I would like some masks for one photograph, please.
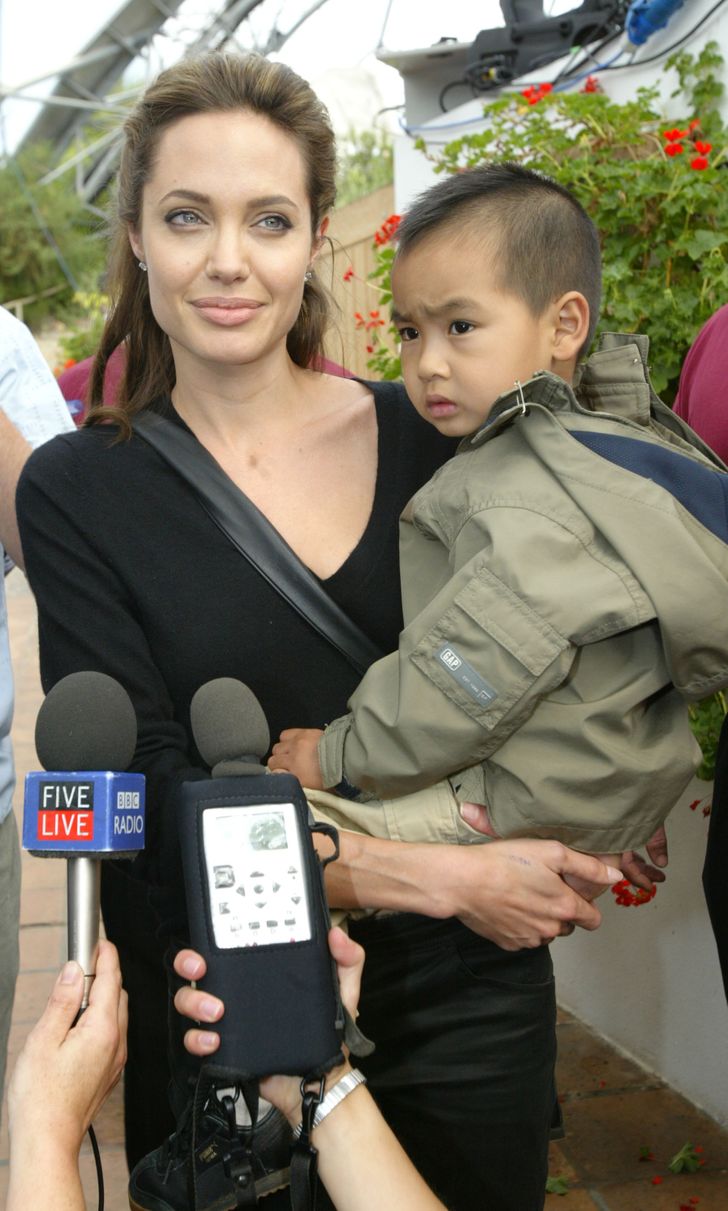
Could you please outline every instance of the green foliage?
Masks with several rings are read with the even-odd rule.
[[[379,129],[357,131],[352,128],[339,144],[344,151],[340,154],[337,181],[337,205],[343,206],[384,186],[393,183],[393,156],[392,139],[387,131]]]
[[[702,752],[702,763],[696,772],[699,779],[710,781],[714,779],[718,741],[724,718],[728,710],[725,693],[719,691],[713,695],[697,703],[691,704],[688,708],[691,726]]]
[[[62,358],[78,362],[95,355],[99,347],[105,321],[108,297],[98,292],[85,293],[80,292],[73,296],[73,309],[77,316],[69,321],[70,332],[59,341]]]
[[[42,227],[47,229],[79,285],[94,287],[104,266],[105,252],[98,230],[99,219],[85,208],[74,190],[72,175],[67,174],[47,185],[37,184],[48,167],[48,149],[36,144],[19,157],[17,163],[9,160],[0,163],[0,302],[23,298],[59,287],[64,289],[25,308],[24,317],[32,326],[49,313],[60,314],[72,297],[73,290],[65,278],[56,253]]]
[[[634,100],[620,104],[599,93],[549,93],[532,105],[520,94],[507,94],[484,106],[484,129],[451,142],[436,154],[430,154],[421,140],[419,146],[440,173],[455,173],[487,161],[518,161],[547,174],[573,192],[593,219],[601,235],[604,267],[603,308],[598,331],[646,332],[650,338],[651,374],[656,391],[671,403],[683,359],[699,328],[728,296],[728,195],[724,177],[728,132],[716,108],[724,89],[718,77],[724,62],[716,44],[709,43],[696,59],[684,51],[666,62],[677,71],[684,118],[679,124],[683,152],[669,156],[663,130],[676,125],[660,113],[657,89],[639,89]],[[713,144],[710,153],[701,157],[696,142]],[[705,159],[708,166],[702,169],[691,165]]]
[[[569,1187],[567,1181],[560,1176],[548,1176],[546,1184],[546,1192],[558,1195],[566,1195],[569,1191]]]
[[[703,1164],[702,1154],[703,1150],[700,1145],[694,1146],[689,1142],[684,1144],[680,1150],[673,1156],[668,1166],[671,1171],[676,1174],[683,1172],[696,1172]]]

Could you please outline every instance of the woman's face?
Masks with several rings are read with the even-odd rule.
[[[178,375],[191,365],[229,366],[249,364],[280,354],[300,309],[305,273],[320,246],[322,231],[313,236],[304,161],[296,141],[265,117],[242,110],[191,115],[175,122],[162,134],[151,176],[144,188],[140,227],[129,232],[133,252],[147,264],[151,306],[156,320],[170,339]]]

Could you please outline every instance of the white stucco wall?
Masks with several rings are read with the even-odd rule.
[[[728,1122],[728,1015],[713,938],[702,893],[701,876],[708,822],[699,810],[691,812],[688,806],[693,799],[709,797],[713,786],[695,780],[668,820],[670,855],[667,880],[650,904],[628,908],[617,906],[610,892],[598,901],[603,911],[603,925],[592,935],[578,929],[572,937],[557,940],[552,947],[559,1002],[724,1124]]]

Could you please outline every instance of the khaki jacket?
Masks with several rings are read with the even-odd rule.
[[[647,338],[610,335],[581,370],[574,390],[547,372],[499,400],[487,421],[410,501],[401,518],[401,567],[405,624],[398,651],[372,665],[348,704],[351,713],[330,725],[318,747],[325,785],[336,786],[342,779],[381,798],[395,799],[447,778],[458,799],[486,802],[499,835],[553,837],[583,850],[608,853],[641,845],[664,819],[694,772],[699,758],[684,705],[728,684],[728,476],[722,463],[652,392],[647,375]]]

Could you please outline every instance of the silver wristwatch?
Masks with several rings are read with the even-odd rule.
[[[360,1070],[353,1069],[348,1072],[334,1085],[328,1090],[315,1112],[312,1126],[312,1130],[319,1126],[323,1119],[351,1093],[361,1084],[366,1083],[366,1078]],[[302,1122],[293,1130],[293,1139],[297,1140],[300,1136],[302,1128]]]

